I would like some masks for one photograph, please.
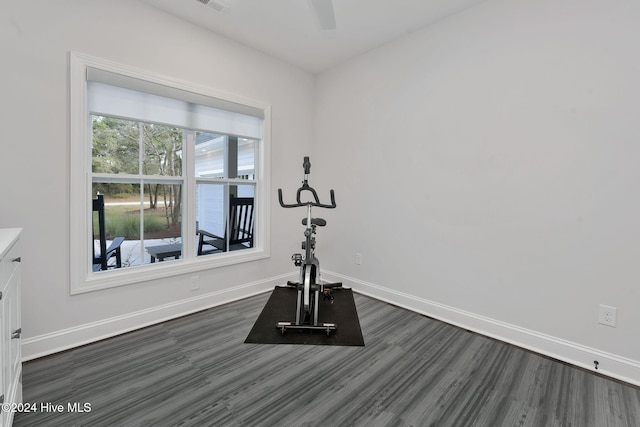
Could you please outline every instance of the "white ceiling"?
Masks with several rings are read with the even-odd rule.
[[[322,30],[311,5],[311,0],[212,0],[217,5],[221,3],[228,6],[222,13],[195,0],[141,0],[147,3],[202,27],[262,51],[314,73],[323,71],[339,63],[468,8],[487,0],[332,0],[336,24],[336,30]]]

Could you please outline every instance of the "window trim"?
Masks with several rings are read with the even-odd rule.
[[[190,273],[253,261],[270,257],[270,167],[271,105],[219,91],[212,88],[173,78],[156,73],[72,51],[69,56],[70,132],[69,178],[70,204],[70,251],[70,294],[72,295]],[[87,68],[103,70],[195,93],[264,111],[261,142],[258,146],[258,161],[255,167],[255,178],[256,206],[254,247],[246,250],[180,260],[175,262],[157,263],[96,273],[91,272],[88,262],[91,252],[90,230],[91,226],[91,161],[88,142],[91,137],[89,131],[91,118],[87,111]],[[195,236],[183,236],[185,245],[195,242]],[[186,180],[195,179],[186,168]]]

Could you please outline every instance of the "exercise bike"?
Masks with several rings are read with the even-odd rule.
[[[334,323],[318,322],[320,296],[333,302],[333,288],[342,287],[342,283],[321,283],[319,261],[315,254],[315,236],[317,227],[323,227],[327,224],[325,219],[312,217],[312,207],[325,208],[331,209],[336,207],[334,189],[330,190],[331,205],[321,203],[315,190],[307,183],[311,165],[308,157],[304,157],[303,167],[304,171],[304,177],[302,185],[297,191],[296,198],[296,203],[288,204],[283,202],[282,189],[278,189],[279,203],[284,208],[307,207],[307,216],[302,219],[302,224],[306,227],[304,233],[305,239],[302,243],[302,248],[305,252],[304,258],[300,253],[292,254],[294,265],[300,268],[299,278],[297,282],[287,282],[287,286],[297,289],[296,316],[294,322],[289,321],[277,322],[276,326],[284,336],[287,329],[312,330],[318,330],[325,331],[327,335],[336,330],[338,326]],[[313,199],[302,202],[302,192],[309,192]]]

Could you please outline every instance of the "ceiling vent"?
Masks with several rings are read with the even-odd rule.
[[[197,2],[206,6],[214,10],[219,13],[223,13],[227,10],[229,6],[226,4],[218,0],[196,0]]]

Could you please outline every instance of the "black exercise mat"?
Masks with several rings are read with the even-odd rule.
[[[325,331],[289,330],[283,335],[276,325],[278,321],[295,321],[296,301],[297,289],[290,287],[275,287],[270,297],[246,339],[244,343],[269,344],[296,344],[319,345],[364,346],[364,342],[353,296],[351,289],[334,288],[334,298],[333,303],[320,297],[318,322],[335,323],[338,327],[328,337]]]

